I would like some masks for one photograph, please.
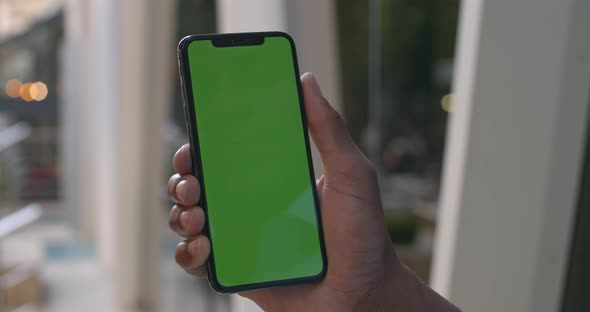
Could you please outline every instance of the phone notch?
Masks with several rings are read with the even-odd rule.
[[[249,46],[262,45],[264,42],[264,36],[244,36],[240,37],[225,37],[213,39],[211,40],[213,45],[216,47],[228,47],[245,46]]]

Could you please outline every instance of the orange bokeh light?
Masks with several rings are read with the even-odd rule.
[[[33,100],[33,99],[30,93],[30,89],[32,85],[32,83],[28,82],[23,84],[22,84],[20,88],[19,89],[19,94],[22,100],[29,102]]]
[[[19,96],[19,92],[21,85],[22,87],[22,82],[16,79],[12,79],[8,80],[5,86],[6,95],[12,98],[18,98]]]
[[[46,98],[48,94],[48,90],[46,85],[42,82],[36,82],[31,85],[31,86],[29,90],[29,95],[30,93],[31,98],[37,101],[41,101],[45,99]]]

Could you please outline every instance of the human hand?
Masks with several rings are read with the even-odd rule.
[[[324,98],[314,77],[310,74],[304,74],[301,79],[310,134],[319,151],[323,165],[324,174],[317,182],[328,262],[328,272],[321,282],[248,291],[239,294],[254,301],[266,311],[366,311],[383,309],[389,311],[456,311],[455,308],[423,284],[399,262],[387,233],[377,179],[374,168],[359,150],[351,138],[341,117]],[[206,260],[210,252],[210,242],[201,232],[206,219],[202,209],[197,206],[200,193],[199,181],[192,174],[190,150],[188,145],[183,145],[174,157],[173,164],[177,173],[170,178],[168,185],[170,196],[176,203],[170,212],[170,227],[186,239],[176,247],[176,260],[188,273],[202,277],[206,276]]]

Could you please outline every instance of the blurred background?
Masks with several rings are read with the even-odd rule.
[[[174,265],[174,248],[179,239],[167,227],[167,177],[172,174],[171,158],[179,146],[187,142],[175,54],[177,41],[189,34],[243,31],[284,30],[295,37],[302,71],[314,71],[325,91],[325,95],[344,117],[355,140],[377,168],[390,237],[404,263],[443,294],[468,311],[590,311],[584,285],[589,280],[590,170],[587,129],[590,45],[582,30],[589,28],[590,8],[583,0],[571,0],[534,6],[535,1],[383,0],[259,1],[219,0],[129,1],[103,0],[0,0],[0,311],[257,311],[253,305],[237,297],[216,295],[203,280],[192,278]]]

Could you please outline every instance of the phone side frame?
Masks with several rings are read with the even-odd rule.
[[[309,137],[303,92],[300,80],[300,75],[295,44],[291,36],[283,32],[275,31],[271,32],[259,32],[216,34],[194,35],[184,37],[178,44],[178,61],[182,96],[184,109],[185,123],[190,143],[190,147],[192,167],[192,173],[201,182],[200,207],[204,210],[206,218],[203,233],[209,238],[211,246],[209,256],[207,260],[207,273],[210,286],[219,293],[233,293],[257,289],[274,287],[319,281],[323,279],[327,272],[328,264],[324,237],[319,198],[318,197]],[[322,269],[318,274],[290,279],[231,286],[226,286],[220,283],[216,274],[213,248],[214,240],[210,233],[206,195],[206,183],[203,176],[196,117],[193,100],[193,92],[188,55],[188,47],[191,42],[201,40],[244,38],[261,37],[265,38],[270,37],[282,37],[288,40],[290,44],[298,95],[301,118],[309,170],[310,180],[315,208],[322,262]]]

